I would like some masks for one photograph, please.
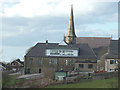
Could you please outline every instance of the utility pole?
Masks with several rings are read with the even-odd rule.
[[[118,3],[118,39],[119,37],[118,44],[118,89],[120,90],[120,0]]]
[[[119,37],[118,44],[118,86],[119,90],[120,90],[120,39]]]
[[[120,90],[120,59],[118,59],[118,86],[119,90]]]

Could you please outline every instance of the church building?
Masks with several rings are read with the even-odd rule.
[[[68,35],[64,36],[64,40],[65,44],[63,45],[59,43],[49,43],[49,41],[46,41],[46,43],[38,43],[33,47],[29,50],[25,56],[25,65],[24,63],[25,74],[43,73],[44,73],[44,76],[47,77],[54,78],[55,72],[55,71],[59,71],[61,70],[69,72],[73,71],[82,72],[93,72],[97,70],[97,57],[93,50],[89,45],[88,43],[76,43],[77,37],[75,33],[74,20],[73,10],[73,6],[71,6],[71,10],[69,22],[67,33],[67,34]]]

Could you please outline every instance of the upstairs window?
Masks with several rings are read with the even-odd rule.
[[[54,65],[58,64],[57,63],[57,59],[50,59],[49,62],[49,64]]]
[[[91,69],[93,68],[93,64],[88,64],[88,68]]]
[[[117,61],[115,60],[110,60],[110,64],[116,64]]]
[[[42,60],[38,60],[38,64],[42,65],[40,64],[42,64]]]
[[[12,63],[12,66],[16,66],[16,64],[14,63]]]
[[[29,64],[33,64],[33,60],[32,57],[29,61]]]
[[[73,60],[66,60],[66,65],[73,65]]]
[[[79,64],[79,68],[84,68],[84,64]]]

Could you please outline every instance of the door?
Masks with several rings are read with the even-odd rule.
[[[58,76],[58,80],[63,80],[64,76]]]
[[[30,74],[30,68],[28,68],[27,73],[28,74]]]
[[[41,73],[41,69],[39,69],[39,73]]]

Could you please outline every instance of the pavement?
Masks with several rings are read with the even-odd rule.
[[[22,73],[19,72],[15,72],[17,73],[11,73],[8,75],[17,75]]]
[[[42,73],[39,73],[35,74],[28,74],[19,76],[18,78],[22,78],[29,79],[42,78],[43,76],[43,74]]]

